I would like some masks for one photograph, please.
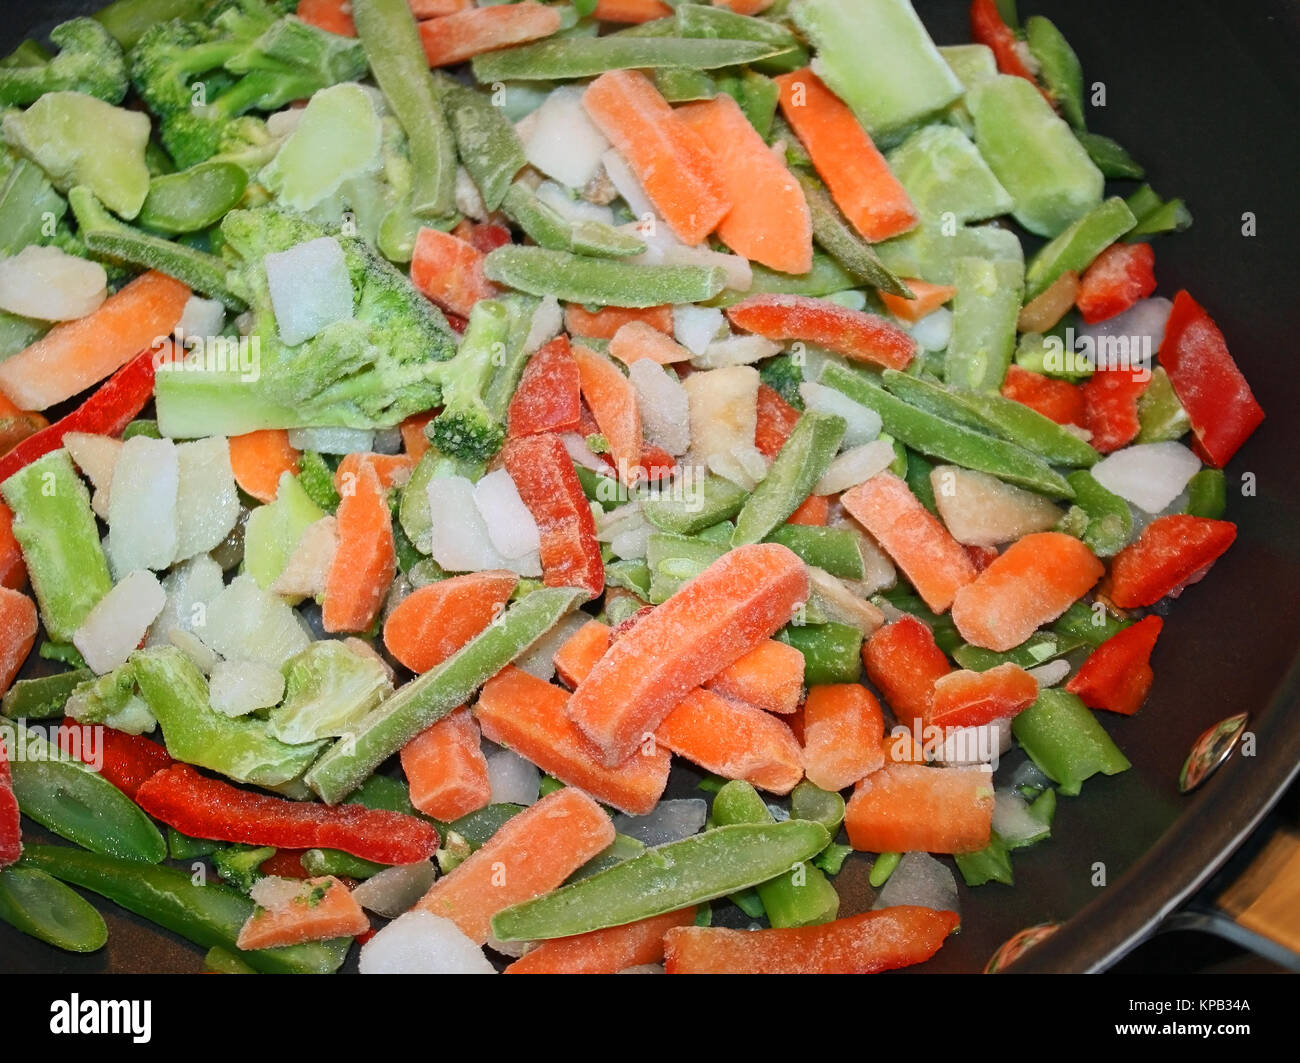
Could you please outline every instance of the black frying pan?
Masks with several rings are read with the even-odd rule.
[[[979,971],[1001,943],[1023,928],[1050,921],[1064,925],[1015,964],[1025,972],[1102,970],[1158,928],[1206,883],[1264,817],[1300,766],[1297,652],[1300,641],[1300,469],[1297,458],[1300,382],[1293,351],[1300,328],[1300,238],[1295,199],[1300,147],[1295,108],[1300,92],[1295,56],[1300,45],[1300,8],[1286,0],[1217,4],[1204,0],[1020,0],[1022,14],[1042,13],[1053,19],[1078,51],[1088,84],[1104,82],[1107,106],[1089,110],[1090,127],[1115,137],[1143,162],[1158,193],[1184,196],[1196,220],[1190,232],[1156,240],[1157,275],[1163,295],[1185,286],[1215,316],[1269,417],[1229,467],[1229,518],[1239,524],[1239,540],[1204,582],[1190,589],[1171,611],[1153,661],[1158,678],[1149,704],[1134,718],[1106,717],[1104,724],[1134,765],[1128,773],[1086,783],[1082,797],[1061,799],[1052,840],[1016,856],[1014,889],[994,884],[963,892],[963,928],[922,971]],[[108,947],[91,957],[64,954],[0,925],[0,952],[6,970],[36,972],[194,972],[202,965],[200,949],[105,902],[99,902],[111,929]],[[1256,756],[1235,755],[1196,794],[1179,795],[1177,774],[1195,738],[1210,725],[1242,710],[1250,713]],[[0,53],[64,19],[102,6],[75,0],[24,3],[7,0]],[[970,40],[965,0],[914,0],[938,44]],[[864,859],[852,858],[838,879],[846,914],[870,905]],[[1257,496],[1242,499],[1232,488],[1247,471],[1257,478]],[[1257,236],[1242,235],[1244,213],[1254,214]],[[1093,885],[1103,864],[1106,886]]]

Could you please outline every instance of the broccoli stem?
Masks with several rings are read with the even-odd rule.
[[[207,0],[115,0],[92,16],[105,27],[124,49],[132,47],[150,26],[175,19],[194,19],[207,4]]]

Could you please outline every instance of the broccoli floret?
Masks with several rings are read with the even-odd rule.
[[[494,455],[504,442],[505,428],[500,418],[491,411],[484,399],[509,336],[510,317],[507,305],[495,300],[480,300],[473,308],[456,358],[441,373],[443,411],[431,422],[426,431],[434,446],[446,455],[470,460],[485,461]]]
[[[58,54],[39,65],[13,65],[0,68],[0,106],[29,105],[46,92],[73,91],[93,96],[111,104],[118,104],[124,99],[128,86],[127,64],[121,48],[101,24],[91,18],[76,18],[58,25],[50,34],[50,39],[59,49]]]
[[[779,394],[785,401],[798,410],[803,410],[804,404],[799,392],[799,385],[804,382],[802,366],[796,363],[794,356],[787,352],[776,356],[766,361],[760,368],[760,379]]]

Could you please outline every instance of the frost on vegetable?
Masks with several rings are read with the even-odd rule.
[[[240,505],[231,465],[228,441],[223,437],[211,437],[177,445],[178,483],[176,507],[178,527],[175,560],[184,560],[213,549],[223,541],[233,528],[239,516]]]
[[[381,658],[359,653],[340,641],[325,640],[312,643],[284,665],[284,700],[270,715],[268,729],[273,736],[289,744],[298,744],[344,734],[393,691],[388,671]]]
[[[560,86],[550,93],[542,104],[530,117],[524,139],[525,155],[530,165],[568,187],[581,189],[600,172],[602,155],[609,149],[609,143],[587,114],[581,103],[584,90],[580,85]]]
[[[112,476],[117,489],[110,495],[108,518],[109,533],[104,545],[115,575],[123,575],[137,569],[166,570],[176,559],[179,536],[178,510],[179,462],[176,445],[170,439],[153,439],[146,436],[134,436],[123,444]]]
[[[989,547],[1011,542],[1029,533],[1045,531],[1054,527],[1063,515],[1061,509],[1043,496],[1003,482],[988,474],[950,465],[939,465],[932,470],[930,479],[939,515],[954,538],[965,545]]]
[[[212,709],[226,716],[236,717],[277,705],[284,693],[285,680],[280,670],[262,662],[225,660],[216,663],[209,677],[209,703]]]
[[[284,601],[260,588],[251,575],[239,575],[208,603],[203,623],[194,627],[195,632],[208,647],[225,658],[259,661],[278,667],[306,648],[310,640],[302,620]]]
[[[281,342],[293,347],[316,336],[328,326],[353,317],[353,290],[341,246],[335,238],[327,236],[299,244],[285,251],[269,253],[265,257],[267,282]]]
[[[156,577],[146,570],[134,570],[120,581],[94,606],[74,635],[73,642],[90,668],[98,674],[103,674],[123,664],[145,636],[150,625],[162,610],[166,602],[166,593]]]
[[[102,265],[67,253],[57,247],[30,245],[12,257],[0,261],[0,310],[44,321],[67,321],[83,317],[99,307],[107,296],[107,275]]]

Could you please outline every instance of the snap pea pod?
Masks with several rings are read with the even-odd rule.
[[[762,918],[766,915],[762,900],[753,886],[729,895],[727,899],[734,904],[751,919]]]
[[[612,843],[572,874],[567,881],[572,882],[587,878],[616,865],[638,856],[646,850],[645,844],[638,839],[622,834],[616,834]]]
[[[685,583],[727,553],[727,544],[708,540],[695,536],[687,536],[664,532],[653,532],[648,539],[646,557],[651,579],[649,597],[652,604],[659,604],[671,597]]]
[[[1097,773],[1112,775],[1127,770],[1131,765],[1081,699],[1061,689],[1049,688],[1040,691],[1037,700],[1013,719],[1012,733],[1036,765],[1057,784],[1060,794],[1077,796],[1083,782]]]
[[[839,911],[839,896],[823,872],[807,863],[799,862],[776,877],[754,887],[771,926],[776,928],[817,925],[833,920]],[[732,781],[723,786],[712,802],[712,818],[719,827],[740,824],[772,824],[774,820],[762,798],[751,784],[741,781]]]
[[[1112,196],[1076,219],[1036,253],[1026,266],[1024,300],[1033,300],[1054,283],[1064,273],[1071,270],[1082,274],[1101,251],[1130,230],[1136,224],[1133,212],[1122,198]]]
[[[782,49],[766,43],[738,40],[685,39],[673,37],[636,37],[625,34],[591,38],[556,38],[480,54],[472,59],[472,71],[478,83],[521,80],[553,80],[592,77],[611,70],[628,69],[682,68],[705,70],[749,64],[778,54]]]
[[[765,73],[781,73],[799,69],[807,64],[809,57],[808,51],[794,34],[779,23],[738,14],[721,7],[684,3],[676,6],[676,26],[679,37],[687,39],[716,39],[752,41],[780,49],[767,58],[755,61],[753,67]]]
[[[1139,163],[1116,141],[1110,137],[1076,128],[1075,134],[1093,162],[1107,179],[1141,179],[1145,173],[1144,167]]]
[[[1069,474],[1067,479],[1075,493],[1075,504],[1083,509],[1089,518],[1082,540],[1098,557],[1110,557],[1119,552],[1129,541],[1132,531],[1132,513],[1126,501],[1105,488],[1085,469]]]
[[[47,676],[16,681],[0,700],[0,714],[11,719],[39,719],[62,716],[64,705],[74,689],[83,682],[94,678],[94,674],[84,667]]]
[[[869,874],[869,883],[873,888],[880,889],[886,884],[901,860],[902,852],[885,852],[877,855]]]
[[[207,0],[114,0],[114,2],[96,12],[92,17],[102,24],[124,49],[130,49],[148,29],[158,23],[179,19],[189,20],[195,17],[208,6]]]
[[[191,860],[198,857],[210,856],[223,847],[223,843],[208,839],[195,838],[184,834],[171,827],[167,827],[167,845],[169,858],[176,860]]]
[[[1181,199],[1163,201],[1149,185],[1143,185],[1125,201],[1136,219],[1134,226],[1125,234],[1129,241],[1140,240],[1163,232],[1182,231],[1192,224],[1192,216]]]
[[[640,599],[648,598],[652,582],[652,576],[648,565],[644,561],[630,560],[618,560],[606,563],[605,568],[607,586],[629,590]],[[623,600],[635,603],[637,599],[629,599],[625,596]]]
[[[793,820],[782,823],[717,827],[682,840],[646,850],[642,854],[585,879],[497,913],[492,920],[493,936],[502,941],[551,939],[621,925],[712,900],[767,881],[812,858],[831,840],[821,824]]]
[[[452,215],[455,209],[454,193],[456,164],[455,139],[436,91],[415,21],[405,0],[355,0],[352,11],[357,32],[374,78],[408,139],[413,178],[410,210],[419,217],[440,217]]]
[[[791,819],[808,820],[821,823],[833,837],[838,830],[845,815],[845,803],[842,796],[837,792],[823,790],[805,779],[797,784],[790,796],[790,809]]]
[[[1030,52],[1039,63],[1039,76],[1064,117],[1074,129],[1081,130],[1085,127],[1083,71],[1078,57],[1060,30],[1046,16],[1034,15],[1025,20],[1025,37]]]
[[[65,755],[38,733],[19,724],[0,726],[9,750],[19,749],[22,755],[11,757],[13,791],[22,813],[54,833],[92,851],[138,862],[157,863],[166,857],[166,844],[159,830],[138,806],[90,766]]]
[[[994,833],[985,847],[973,852],[954,854],[954,860],[967,886],[975,887],[992,882],[997,882],[1007,885],[1014,885],[1014,876],[1007,847],[1001,838]]]
[[[303,866],[312,876],[321,876],[332,875],[364,880],[386,869],[386,865],[363,859],[338,850],[313,848],[305,851],[300,858]]]
[[[253,902],[235,890],[219,883],[196,884],[188,871],[165,866],[143,865],[129,860],[58,846],[28,845],[18,866],[38,869],[59,880],[89,890],[205,948],[222,948],[262,973],[334,973],[342,963],[352,939],[346,938],[252,951],[238,950],[236,943],[241,928],[255,908]]]
[[[534,246],[506,245],[491,252],[484,260],[484,272],[488,278],[520,291],[541,297],[552,295],[561,300],[586,305],[644,308],[658,305],[700,302],[717,296],[725,287],[725,273],[720,267],[652,265],[640,265],[614,260],[597,259]]]
[[[751,69],[745,69],[742,73],[713,77],[717,90],[732,96],[755,129],[766,140],[770,137],[779,100],[780,89],[775,81]]]
[[[1151,443],[1177,440],[1191,430],[1190,421],[1169,380],[1168,374],[1163,367],[1157,366],[1152,370],[1151,379],[1138,401],[1138,414],[1140,427],[1135,443]]]
[[[1193,516],[1212,519],[1221,519],[1226,509],[1226,477],[1221,469],[1204,468],[1192,476],[1187,485],[1189,497],[1185,512]]]
[[[190,233],[210,228],[241,200],[248,183],[248,174],[240,165],[222,162],[205,162],[180,172],[154,177],[150,182],[148,194],[137,217],[141,225],[166,234]]]
[[[551,250],[600,257],[617,257],[641,254],[645,249],[644,243],[635,236],[595,220],[569,221],[549,205],[540,200],[527,184],[517,181],[509,187],[501,203],[503,210],[538,246]]]
[[[857,627],[832,621],[824,623],[809,623],[801,625],[787,625],[774,636],[799,650],[804,658],[804,684],[809,685],[857,682],[861,671],[860,654],[864,633]]]
[[[1036,633],[1019,646],[1007,651],[999,652],[963,643],[950,652],[953,657],[962,668],[982,672],[1005,663],[1012,663],[1026,669],[1032,668],[1064,655],[1087,644],[1077,636],[1063,635],[1048,631]]]
[[[909,488],[922,504],[932,513],[937,512],[931,475],[934,465],[917,452],[909,449],[906,452],[906,466],[904,478]]]
[[[711,99],[717,95],[718,88],[713,78],[705,72],[686,68],[666,67],[653,70],[654,85],[669,104]]]
[[[1129,626],[1131,621],[1118,618],[1099,604],[1080,601],[1072,604],[1053,626],[1053,630],[1060,635],[1081,640],[1085,644],[1094,648]]]
[[[791,515],[806,498],[834,459],[846,430],[846,422],[838,415],[808,411],[801,416],[762,480],[748,498],[737,517],[730,545],[737,547],[760,542]]]
[[[836,577],[855,580],[864,578],[865,570],[857,535],[851,530],[844,528],[781,524],[766,537],[766,541],[778,543],[790,549],[809,565],[822,569]]]
[[[451,127],[458,155],[490,212],[499,208],[515,177],[527,162],[522,143],[511,121],[489,96],[456,82],[442,73],[435,76],[434,87]]]
[[[626,486],[614,478],[605,476],[584,467],[574,465],[580,483],[588,500],[597,502],[604,510],[608,511],[628,502],[631,497]]]
[[[952,423],[927,411],[907,403],[868,380],[861,372],[832,364],[821,374],[820,382],[836,389],[880,414],[886,431],[909,447],[926,455],[989,474],[1053,497],[1068,498],[1073,495],[1068,483],[1047,464],[1023,448]]]
[[[1017,320],[1024,286],[1023,269],[1017,261],[965,257],[955,264],[952,330],[944,363],[944,377],[949,384],[972,390],[996,391],[1000,387],[1015,350]]]
[[[747,494],[741,487],[718,476],[708,475],[691,483],[689,490],[681,497],[671,492],[651,493],[642,501],[642,511],[647,521],[663,531],[686,535],[692,534],[735,516],[744,504]]]
[[[0,873],[0,919],[27,935],[66,951],[84,953],[97,951],[107,942],[108,930],[100,913],[77,893],[46,873],[31,867],[15,866]]]
[[[544,587],[532,592],[509,608],[499,619],[445,661],[406,684],[363,719],[356,734],[338,740],[312,765],[304,780],[328,804],[338,803],[364,781],[379,765],[425,728],[460,705],[484,682],[521,653],[583,599],[586,593],[576,588]]]
[[[795,173],[804,192],[810,213],[814,238],[821,247],[859,282],[870,284],[880,290],[906,298],[913,298],[912,290],[885,266],[872,246],[861,238],[843,216],[823,184],[811,174],[798,169]]]
[[[798,275],[779,272],[753,262],[751,286],[743,292],[728,288],[706,303],[710,306],[725,307],[757,294],[792,294],[814,296],[824,296],[851,288],[860,283],[857,277],[828,254],[814,251],[812,265],[807,273]]]
[[[846,860],[854,851],[851,846],[840,843],[833,842],[813,859],[812,863],[826,874],[833,876],[839,874]]]

